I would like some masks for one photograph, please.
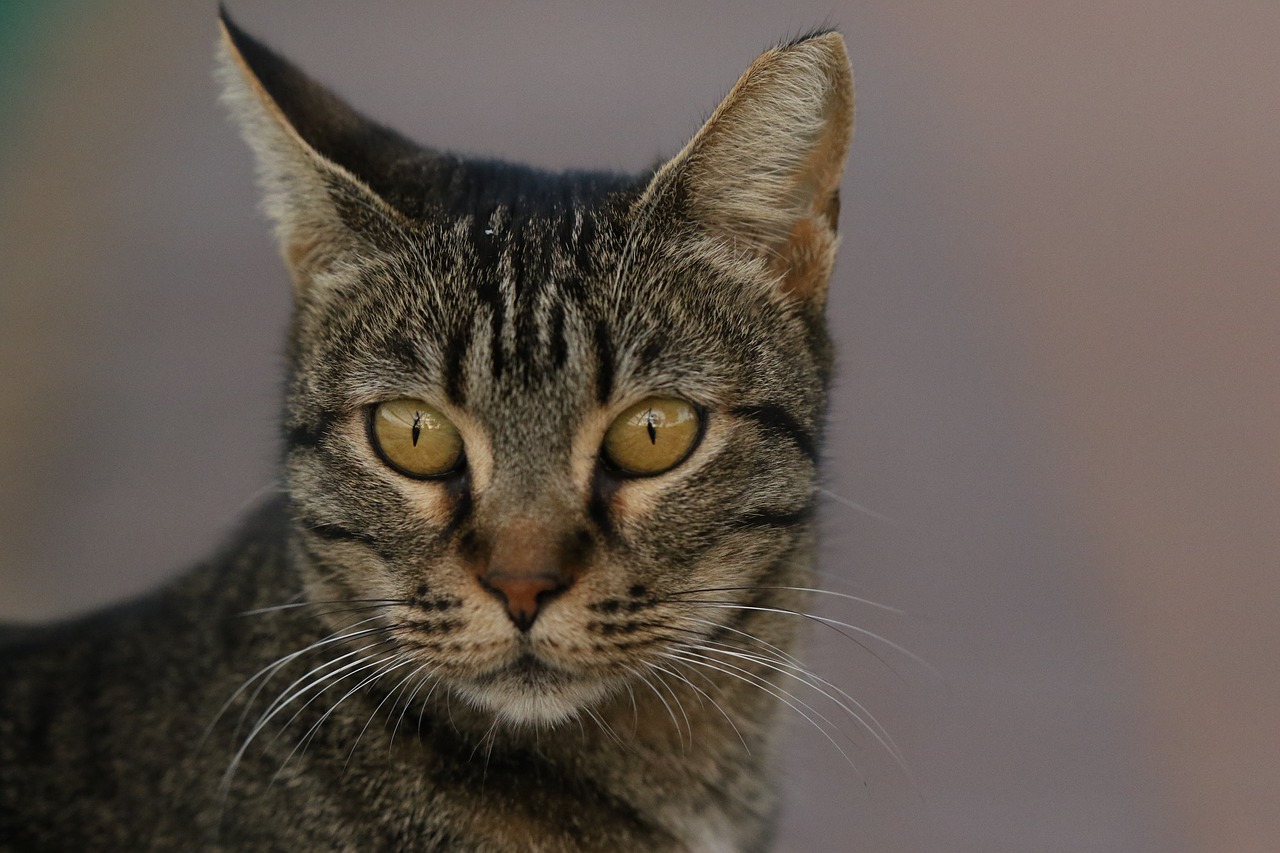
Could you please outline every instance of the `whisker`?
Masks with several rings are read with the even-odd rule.
[[[396,648],[387,652],[377,652],[375,657],[363,658],[349,663],[318,678],[288,698],[283,704],[289,704],[303,696],[312,689],[325,685],[303,703],[281,727],[273,740],[278,739],[310,705],[339,683],[356,674],[380,665],[389,659],[398,660],[406,657],[406,653]],[[347,671],[346,675],[335,678],[342,671]]]
[[[859,701],[842,689],[806,668],[793,666],[758,655],[742,652],[729,647],[713,648],[702,645],[701,650],[713,654],[723,654],[756,663],[790,677],[814,690],[842,709],[852,719],[867,730],[895,760],[908,779],[914,784],[914,780],[901,750],[880,721]],[[838,698],[826,689],[829,687],[843,698]],[[711,641],[716,647],[725,645]]]
[[[623,667],[633,674],[636,678],[647,686],[658,698],[667,711],[673,723],[674,728],[676,729],[682,752],[684,748],[683,733],[680,729],[679,724],[675,716],[674,711],[668,703],[665,697],[662,696],[645,675],[624,664]]]
[[[617,746],[625,751],[628,749],[627,745],[598,713],[589,707],[584,706],[582,710],[588,716],[595,722],[600,730],[604,734]]]
[[[683,705],[678,696],[662,676],[661,672],[658,671],[655,665],[650,662],[645,662],[653,671],[654,676],[662,687],[667,691],[679,712],[684,720],[689,737],[689,746],[691,750],[693,746],[693,727]],[[683,740],[681,740],[682,750],[683,753]]]
[[[901,616],[908,616],[907,612],[898,608],[880,603],[858,596],[819,588],[788,586],[772,586],[755,585],[751,586],[721,587],[682,590],[669,594],[670,597],[711,592],[749,591],[762,590],[775,590],[792,591],[836,597],[872,607]]]
[[[878,641],[910,659],[924,668],[935,677],[940,677],[938,671],[924,659],[902,646],[886,638],[867,629],[841,621],[801,611],[757,605],[747,605],[713,601],[687,600],[686,602],[724,609],[736,609],[769,612],[797,616],[818,622],[834,629],[856,644],[857,640],[838,629],[843,628],[861,634]]]
[[[878,521],[893,525],[898,524],[894,519],[844,497],[833,491],[824,487],[818,487],[817,491],[827,497],[848,508],[852,509]]]
[[[677,672],[667,669],[656,664],[650,663],[653,668],[666,673],[683,682],[711,703],[731,726],[744,748],[747,754],[751,756],[751,750],[737,725],[720,704],[711,696],[692,682],[689,678]],[[704,674],[699,673],[702,677],[707,678]],[[707,679],[713,685],[714,681]]]
[[[236,615],[243,616],[259,615],[293,609],[338,605],[360,605],[352,609],[367,609],[380,606],[409,603],[403,599],[336,599],[328,600],[293,602],[243,611]],[[329,611],[330,612],[346,612],[341,610]]]
[[[737,667],[733,667],[753,676],[749,678],[725,668],[720,663],[704,658],[700,660],[689,658],[670,651],[665,656],[672,660],[681,661],[689,665],[703,667],[737,679],[770,695],[787,705],[826,737],[865,783],[865,778],[850,757],[825,727],[799,708],[796,703],[810,707],[787,691],[775,687],[767,681]],[[828,720],[828,724],[840,731]]]
[[[883,744],[896,759],[905,764],[901,751],[886,729],[862,703],[846,691],[808,668],[796,657],[769,643],[749,633],[735,629],[729,629],[750,641],[768,647],[769,653],[753,653],[727,643],[720,642],[703,636],[701,632],[669,625],[670,630],[681,631],[693,635],[696,639],[692,644],[687,640],[673,639],[680,647],[728,654],[760,663],[783,672],[779,667],[785,667],[789,676],[804,683],[838,705],[843,704],[821,687],[829,688],[837,693],[855,707],[878,727],[878,733],[848,707],[843,709],[879,739],[882,735],[887,742]],[[694,620],[715,628],[723,627],[709,620]]]
[[[341,632],[379,618],[375,616],[334,632],[322,639],[294,652],[284,655],[261,669],[243,682],[223,704],[215,714],[205,730],[200,740],[200,744],[204,743],[224,714],[247,689],[262,677],[263,681],[246,704],[246,711],[252,705],[263,686],[279,670],[302,655],[323,645],[348,639],[358,638],[378,629],[368,629],[364,632],[359,631],[339,636]],[[244,720],[244,713],[236,728],[237,733]]]
[[[339,636],[332,635],[324,640],[313,644],[288,656],[272,669],[258,684],[245,703],[233,733],[233,738],[238,736],[244,725],[250,711],[270,680],[288,664],[298,659],[301,655],[315,650],[324,645],[330,645],[339,641],[352,640],[390,632],[395,626],[380,626],[364,629]],[[379,615],[355,624],[362,624],[376,620]],[[297,680],[289,688],[285,688],[284,693],[297,684]],[[349,654],[341,656],[338,660],[351,656]]]
[[[404,701],[403,707],[394,727],[389,742],[388,751],[390,755],[399,728],[407,712],[412,705],[418,692],[431,678],[442,666],[438,664],[422,676]],[[425,663],[413,673],[417,674],[427,668],[429,664]]]
[[[770,608],[762,606],[747,605],[729,601],[707,601],[694,599],[674,600],[686,604],[700,604],[727,609],[736,609],[786,613],[820,621],[820,617],[815,616],[802,611],[797,611],[784,608]],[[879,652],[857,638],[850,635],[833,625],[823,625],[844,637],[868,653],[900,680],[905,683],[905,679],[897,671]]]
[[[623,683],[627,690],[633,712],[633,737],[638,731],[639,726],[638,711],[638,707],[633,689],[630,680]]]
[[[468,758],[467,762],[469,765],[474,758],[476,753],[482,745],[488,744],[485,755],[485,761],[482,771],[482,786],[487,780],[487,771],[491,755],[492,746],[489,740],[490,736],[494,734],[500,718],[495,716],[489,727],[477,742],[473,748]]]
[[[402,653],[394,653],[390,657],[371,661],[334,681],[308,700],[306,706],[333,687],[358,673],[365,672],[372,668],[377,668],[372,675],[366,676],[325,711],[299,740],[283,761],[271,780],[272,784],[279,778],[300,748],[304,757],[311,741],[324,723],[346,699],[375,680],[391,666],[403,661],[406,656]],[[302,709],[299,710],[284,728],[288,727]],[[343,773],[347,766],[344,762]]]
[[[283,728],[287,728],[309,704],[333,686],[356,673],[377,665],[377,661],[370,662],[363,659],[359,659],[331,672],[328,672],[287,696],[281,694],[266,711],[261,714],[252,729],[243,741],[225,772],[222,785],[224,792],[228,790],[232,779],[249,747],[268,724],[287,707],[304,696],[316,686],[330,682],[327,686],[313,696],[293,715]],[[354,671],[335,679],[336,674],[355,667]],[[279,732],[274,740],[279,737]]]
[[[249,747],[270,722],[286,708],[316,688],[325,685],[298,708],[272,740],[277,739],[310,704],[334,686],[355,674],[378,664],[381,659],[370,661],[360,658],[328,672],[322,672],[345,658],[362,655],[370,649],[394,642],[394,637],[387,637],[377,642],[325,662],[283,689],[261,714],[235,754],[223,776],[222,789],[224,802],[234,775]],[[389,633],[400,626],[390,625],[356,631],[318,641],[286,657],[291,660],[303,653],[340,640],[380,633]],[[241,723],[237,725],[237,733],[249,709],[265,684],[265,679],[255,691],[241,716]],[[292,751],[275,775],[281,773],[294,753]],[[322,673],[300,688],[299,683],[318,673]],[[321,718],[322,722],[333,709]]]
[[[754,643],[765,646],[769,650],[796,666],[803,666],[800,659],[774,644],[768,642],[748,632],[715,622],[711,620],[693,617],[688,617],[690,621],[706,625],[716,630],[725,630],[738,635]],[[704,633],[688,629],[682,629],[701,638]],[[679,631],[675,626],[669,626]]]
[[[343,766],[343,775],[347,768],[361,739],[386,702],[390,700],[398,688],[414,675],[415,669],[385,695],[382,700],[377,704],[359,733],[348,754]],[[414,663],[415,659],[406,655],[402,655],[402,659],[393,666],[377,674],[378,678],[382,678],[387,674],[403,666]]]
[[[692,656],[706,662],[715,664],[722,667],[726,667],[753,680],[763,689],[765,685],[781,692],[813,713],[852,743],[857,743],[835,723],[815,708],[791,692],[772,682],[768,679],[750,670],[732,663],[710,657],[700,652],[687,648],[675,649],[669,648],[666,653],[671,654]],[[690,662],[687,658],[681,657],[681,659]]]

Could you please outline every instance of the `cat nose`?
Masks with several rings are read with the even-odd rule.
[[[526,632],[530,630],[542,609],[553,599],[573,584],[582,555],[573,540],[549,533],[546,526],[525,520],[507,523],[491,542],[487,557],[477,569],[477,579],[483,588],[502,602],[509,617],[519,630]]]
[[[540,574],[530,575],[505,573],[500,571],[489,571],[479,577],[481,585],[502,601],[511,620],[523,632],[529,631],[545,603],[568,588],[569,580],[560,574]]]

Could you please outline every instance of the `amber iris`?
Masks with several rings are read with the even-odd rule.
[[[392,468],[400,473],[413,478],[434,478],[444,476],[460,469],[463,459],[463,442],[457,428],[435,408],[420,400],[404,398],[378,404],[372,409],[369,429],[371,442],[381,458]]]
[[[604,438],[603,451],[606,461],[621,473],[634,476],[650,476],[666,472],[683,462],[693,450],[701,433],[701,420],[698,410],[689,402],[675,398],[652,397],[641,401],[622,412],[611,424]]]

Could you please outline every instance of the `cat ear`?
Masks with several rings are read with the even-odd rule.
[[[359,158],[362,146],[387,144],[391,132],[369,122],[286,60],[242,30],[220,9],[219,75],[224,85],[224,98],[256,156],[258,175],[264,194],[264,208],[275,224],[281,249],[300,295],[329,273],[340,272],[345,262],[356,255],[368,256],[402,232],[403,217],[339,159]],[[397,136],[392,144],[411,145]]]
[[[822,306],[837,244],[838,188],[854,124],[854,88],[842,36],[826,31],[765,52],[751,65],[684,150],[659,170],[647,193],[653,199],[665,189],[678,188],[674,196],[712,241],[705,247],[715,262],[743,271],[743,262],[777,282],[785,293]]]

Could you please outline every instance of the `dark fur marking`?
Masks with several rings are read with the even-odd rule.
[[[661,354],[664,345],[660,339],[654,338],[648,341],[640,352],[639,359],[642,366],[647,367],[651,366],[658,358]]]
[[[565,334],[566,310],[563,303],[558,302],[554,305],[548,332],[550,356],[550,362],[553,370],[559,371],[563,368],[567,360],[568,350]]]
[[[496,231],[490,224],[494,219],[493,211],[478,211],[471,221],[471,237],[477,261],[476,282],[476,296],[489,310],[491,342],[490,351],[492,376],[500,380],[504,367],[504,353],[502,345],[502,332],[506,321],[505,306],[499,283],[498,266],[501,255],[501,247]]]
[[[285,438],[288,449],[303,448],[318,448],[332,429],[337,416],[333,413],[325,412],[319,416],[319,421],[294,427],[288,430]]]
[[[314,545],[316,540],[339,542],[352,542],[363,545],[373,550],[376,555],[386,562],[393,562],[399,557],[396,553],[382,544],[371,534],[351,530],[340,525],[328,524],[311,524],[302,519],[299,524],[302,528],[311,532],[315,536],[300,540],[301,545],[311,559],[322,565],[329,566],[332,555],[321,553]]]
[[[604,539],[616,548],[626,545],[618,535],[613,522],[611,508],[612,500],[620,485],[619,481],[608,473],[602,461],[598,461],[593,474],[592,490],[587,509],[589,518]]]
[[[505,355],[502,338],[502,333],[504,313],[501,309],[495,308],[491,310],[490,321],[491,340],[490,351],[491,374],[495,381],[500,380],[505,368]]]
[[[479,559],[483,554],[483,546],[478,537],[474,529],[466,529],[457,537],[457,547],[460,554],[465,558],[472,560]]]
[[[590,270],[597,261],[595,254],[595,243],[597,230],[595,218],[585,212],[582,217],[575,245],[573,247],[575,264],[577,269],[584,272]]]
[[[465,404],[466,393],[465,374],[465,364],[471,346],[472,332],[472,325],[469,317],[449,338],[444,355],[445,369],[445,392],[450,401],[460,406]]]
[[[587,629],[603,636],[629,635],[645,629],[665,627],[662,623],[640,620],[630,620],[623,622],[591,622],[586,625]]]
[[[445,481],[446,489],[453,501],[453,511],[448,522],[441,533],[444,538],[452,537],[470,517],[473,507],[471,480],[469,470],[464,470],[461,476],[451,478]]]
[[[594,340],[597,357],[596,389],[598,402],[603,405],[607,403],[612,395],[615,369],[613,345],[604,322],[597,322],[594,331]]]
[[[813,436],[806,430],[780,405],[767,404],[739,407],[732,410],[732,414],[754,421],[766,433],[784,437],[792,441],[801,452],[812,461],[816,458],[816,450]]]
[[[405,334],[405,330],[401,329],[392,334],[387,342],[387,348],[400,363],[406,372],[422,371],[424,364],[417,344]]]
[[[427,633],[450,634],[456,631],[464,625],[462,621],[454,619],[446,619],[438,622],[431,622],[419,620],[413,620],[406,623],[413,627],[421,630]]]
[[[330,541],[353,541],[368,545],[376,544],[376,539],[371,535],[365,532],[352,530],[344,526],[334,523],[324,523],[303,519],[299,522],[303,529],[320,538]]]
[[[562,302],[569,302],[580,304],[586,300],[589,290],[583,275],[579,270],[562,275],[557,281],[557,290]]]
[[[492,224],[495,220],[494,214],[498,208],[494,206],[486,209],[477,209],[471,221],[470,237],[478,267],[486,271],[495,269],[501,256],[501,246],[496,229]],[[486,281],[486,286],[496,294],[497,286],[495,280]],[[493,305],[496,301],[495,297],[481,294],[481,298]]]
[[[778,510],[760,509],[749,512],[734,518],[731,523],[734,527],[745,529],[766,527],[782,529],[799,525],[811,519],[813,513],[814,505],[810,504],[795,510]]]
[[[528,230],[528,216],[517,210],[510,214],[507,259],[510,267],[509,280],[513,293],[511,322],[513,327],[514,358],[520,368],[527,369],[536,344],[537,330],[534,315],[538,296],[545,283],[538,254],[541,249],[536,240],[526,241],[526,234]]]
[[[538,308],[550,283],[549,265],[546,246],[533,239],[526,245],[516,244],[517,238],[525,232],[526,224],[523,217],[517,217],[513,225],[517,236],[513,236],[512,265],[513,284],[516,289],[515,312],[515,342],[516,356],[527,376],[535,368],[539,339]]]

